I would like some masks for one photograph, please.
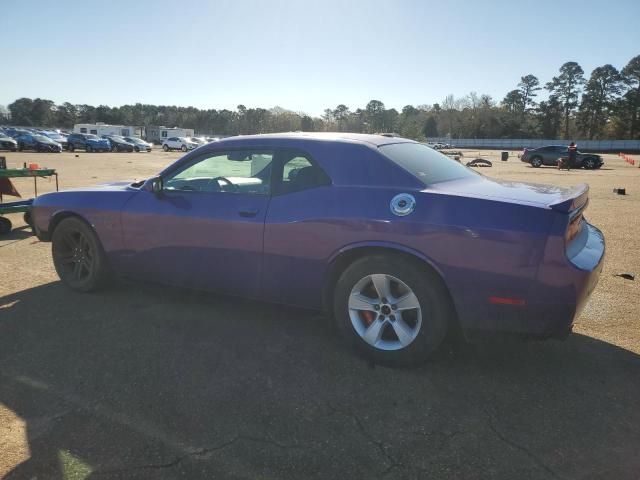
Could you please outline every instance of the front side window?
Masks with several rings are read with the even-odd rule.
[[[384,145],[379,147],[380,152],[404,169],[413,175],[426,185],[436,183],[471,177],[479,174],[433,149],[425,145],[418,143],[411,143],[410,142]]]
[[[175,173],[171,174],[163,180],[165,191],[188,191],[214,193],[218,192],[233,193],[256,194],[266,195],[270,193],[271,181],[271,170],[274,152],[253,150],[240,150],[242,151],[219,152],[208,154]]]

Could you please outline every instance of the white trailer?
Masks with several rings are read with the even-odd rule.
[[[146,141],[160,144],[165,140],[172,137],[194,137],[194,129],[173,127],[155,126],[150,125],[146,127]]]
[[[81,133],[94,134],[99,136],[106,135],[116,135],[126,137],[137,137],[141,138],[145,136],[144,127],[138,126],[116,125],[111,125],[100,122],[93,124],[74,124],[73,133]]]

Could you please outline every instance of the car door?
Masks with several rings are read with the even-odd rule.
[[[200,154],[162,177],[163,189],[158,193],[143,190],[133,196],[123,209],[122,219],[124,254],[120,259],[121,268],[130,276],[177,285],[253,297],[260,296],[263,248],[264,222],[270,198],[272,152],[264,149],[245,149],[230,151],[217,151]]]

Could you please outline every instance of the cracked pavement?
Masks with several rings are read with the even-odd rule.
[[[395,478],[424,478],[428,475],[464,478],[636,478],[640,468],[640,410],[638,406],[640,362],[636,354],[578,334],[563,342],[491,341],[443,352],[423,368],[402,370],[373,367],[352,354],[317,314],[161,287],[123,284],[97,295],[78,295],[55,282],[3,297],[0,320],[0,408],[22,419],[30,453],[23,461],[0,460],[0,473],[8,479],[69,477],[59,452],[67,452],[87,466],[87,474],[78,478]],[[15,424],[0,432],[5,444],[21,430]]]

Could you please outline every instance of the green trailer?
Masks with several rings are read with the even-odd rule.
[[[9,202],[4,202],[3,197],[2,188],[0,188],[0,234],[5,234],[10,232],[12,228],[12,224],[10,220],[2,215],[14,213],[24,213],[24,219],[27,224],[31,225],[31,221],[30,212],[33,199],[24,200]],[[33,177],[34,181],[34,197],[37,197],[37,182],[38,178],[51,177],[55,177],[56,191],[58,191],[58,175],[55,169],[29,169],[25,168],[19,169],[6,169],[0,169],[0,182],[3,179]]]

